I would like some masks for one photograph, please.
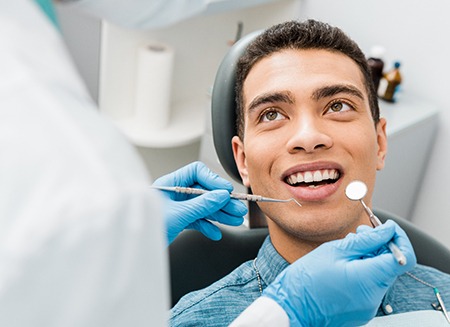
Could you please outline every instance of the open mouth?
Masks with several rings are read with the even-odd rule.
[[[323,169],[321,170],[308,171],[298,172],[290,175],[285,178],[285,182],[291,186],[298,187],[303,187],[316,188],[321,186],[335,183],[339,179],[341,175],[338,169]]]

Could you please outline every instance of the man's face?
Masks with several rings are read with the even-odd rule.
[[[365,198],[366,203],[370,204],[377,170],[383,168],[386,149],[385,122],[382,118],[375,128],[370,111],[366,89],[363,82],[363,76],[356,63],[343,54],[321,50],[289,50],[277,52],[261,60],[252,68],[243,85],[245,127],[243,142],[236,136],[233,140],[233,151],[244,185],[251,187],[254,194],[281,199],[295,198],[302,204],[301,208],[292,202],[285,204],[263,202],[260,206],[268,218],[272,238],[292,239],[315,243],[343,237],[362,223],[370,224],[359,202],[352,202],[345,197],[345,188],[353,179],[366,182],[369,190]]]

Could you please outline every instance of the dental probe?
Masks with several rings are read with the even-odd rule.
[[[434,288],[434,291],[437,298],[442,311],[443,311],[445,317],[448,323],[450,324],[450,318],[448,314],[445,306],[441,296],[437,288]]]
[[[276,199],[267,197],[264,197],[260,195],[237,193],[232,192],[230,195],[231,198],[236,199],[255,202],[277,202],[284,203],[294,201],[298,206],[302,206],[296,199],[292,198],[284,200],[280,199]],[[207,193],[212,191],[202,189],[193,188],[185,187],[180,187],[176,186],[172,187],[164,186],[153,186],[152,184],[151,188],[166,191],[188,194],[196,194],[198,195]]]
[[[372,211],[365,203],[363,199],[367,192],[367,187],[365,183],[361,181],[352,181],[346,188],[345,193],[348,198],[353,201],[360,201],[374,228],[375,227],[381,225],[382,223],[377,216],[374,215]],[[390,250],[400,265],[406,265],[407,261],[406,257],[404,255],[398,247],[392,240],[387,244]]]

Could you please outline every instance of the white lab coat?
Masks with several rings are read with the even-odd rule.
[[[166,248],[160,211],[161,199],[148,190],[149,178],[145,168],[134,149],[110,123],[100,116],[69,59],[60,36],[35,7],[34,3],[24,0],[0,0],[0,326],[97,326],[163,326],[167,320],[168,296]]]
[[[273,300],[267,297],[262,296],[256,300],[233,321],[230,327],[271,327],[275,326],[280,327],[286,327],[290,326],[289,318],[285,311]]]
[[[143,164],[135,150],[109,122],[98,113],[67,54],[60,35],[37,9],[34,3],[27,0],[0,0],[0,275],[0,326],[65,326],[166,326],[168,302],[167,261],[161,211],[162,198],[148,189],[150,179]],[[79,1],[87,11],[92,3],[93,13],[101,15],[101,8],[115,9],[105,15],[113,18],[121,16],[130,1],[115,2],[101,1]],[[265,315],[267,305],[252,305],[248,314],[236,322],[236,326],[250,326],[256,317]],[[125,17],[131,17],[137,12],[130,9]],[[145,22],[145,15],[138,18],[139,22]],[[153,1],[162,6],[165,1]],[[286,315],[278,306],[281,316]],[[127,19],[129,26],[135,24]]]

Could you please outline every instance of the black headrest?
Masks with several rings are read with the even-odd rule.
[[[247,35],[234,44],[230,49],[224,58],[217,72],[213,88],[211,105],[212,129],[214,144],[218,158],[225,171],[234,179],[240,183],[242,183],[238,170],[235,163],[231,145],[231,140],[233,136],[237,135],[236,126],[236,105],[235,98],[236,66],[239,59],[244,53],[249,43],[254,40],[262,31],[257,31]]]

